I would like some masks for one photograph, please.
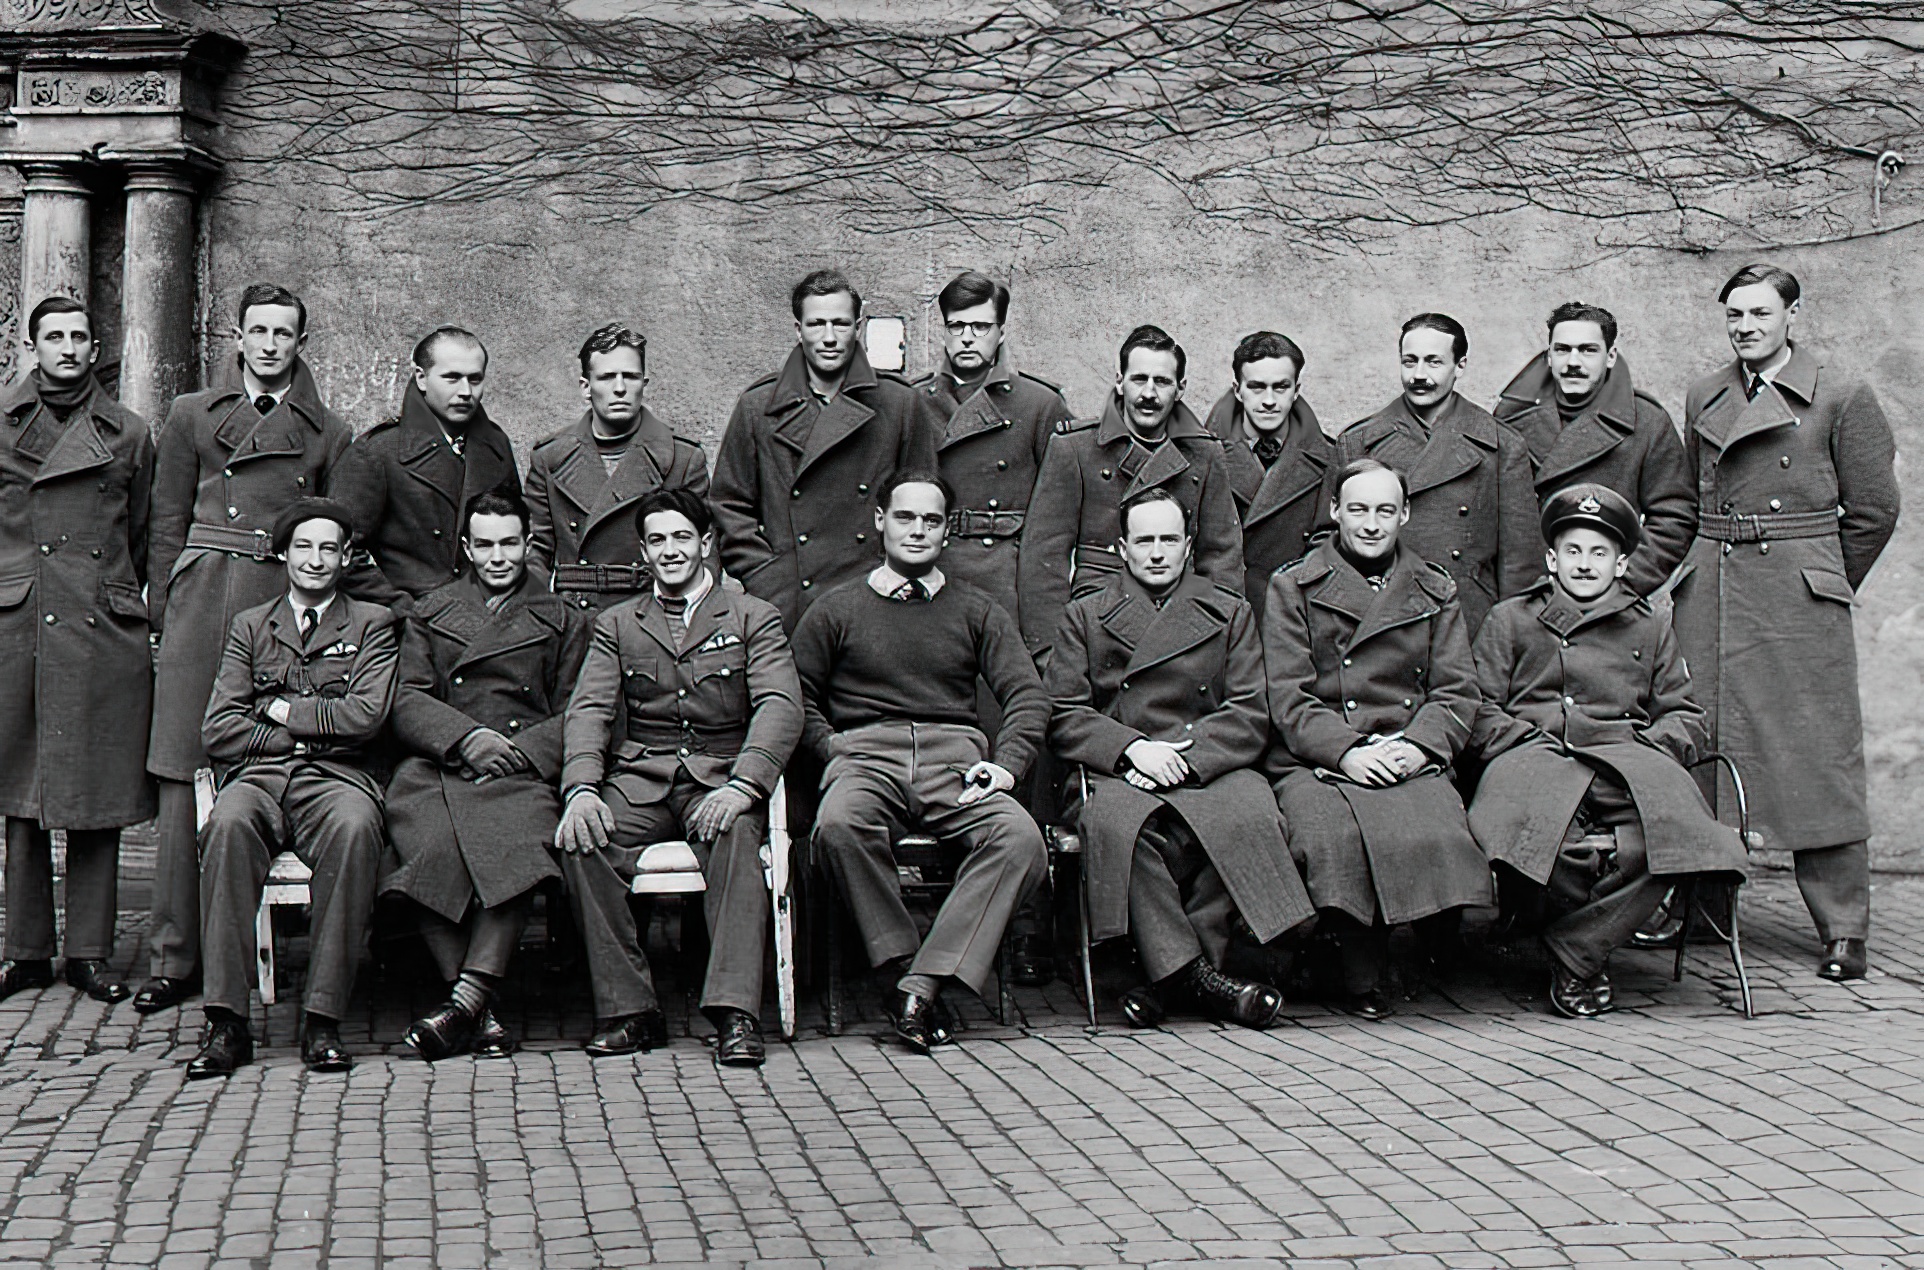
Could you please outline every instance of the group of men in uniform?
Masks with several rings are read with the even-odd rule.
[[[34,364],[0,412],[0,810],[7,818],[4,994],[52,983],[51,829],[68,834],[66,979],[104,1001],[128,995],[109,969],[119,829],[158,816],[152,974],[133,1001],[145,1013],[203,994],[209,1023],[189,1075],[223,1075],[248,1060],[252,919],[272,856],[293,849],[313,869],[313,950],[303,1005],[303,1058],[322,1071],[351,1063],[337,1032],[376,895],[407,896],[449,997],[405,1034],[425,1058],[513,1049],[491,1006],[540,885],[559,878],[588,952],[599,1055],[657,1047],[667,1036],[628,893],[646,846],[686,839],[705,873],[712,951],[701,997],[723,1064],[758,1064],[767,892],[759,854],[778,778],[815,834],[909,1048],[953,1040],[946,988],[984,989],[1005,930],[1047,873],[1040,818],[1080,825],[1094,938],[1132,935],[1147,979],[1122,1005],[1145,1026],[1179,1003],[1258,1028],[1279,1017],[1281,992],[1222,969],[1234,935],[1267,942],[1316,919],[1336,930],[1351,1009],[1381,1017],[1386,932],[1490,901],[1492,864],[1539,912],[1558,1011],[1584,1017],[1610,1008],[1609,951],[1676,937],[1650,921],[1677,878],[1742,870],[1729,777],[1698,762],[1713,748],[1752,778],[1752,820],[1770,845],[1793,850],[1830,979],[1866,973],[1868,833],[1850,608],[1896,519],[1893,437],[1872,391],[1834,378],[1791,336],[1801,297],[1791,274],[1753,264],[1720,292],[1735,361],[1690,388],[1683,431],[1631,377],[1610,312],[1570,303],[1549,315],[1546,344],[1488,413],[1456,391],[1469,339],[1447,314],[1417,314],[1400,331],[1401,392],[1332,439],[1304,399],[1301,347],[1267,330],[1237,344],[1230,391],[1201,420],[1185,406],[1186,352],[1157,326],[1129,333],[1103,414],[1077,421],[1054,386],[1014,367],[1006,288],[972,271],[942,289],[943,362],[919,383],[871,367],[858,337],[862,298],[842,274],[818,270],[793,288],[794,352],[737,401],[714,465],[645,406],[646,341],[614,324],[579,350],[584,413],[534,448],[525,480],[483,401],[488,353],[471,332],[443,326],[419,341],[399,414],[352,439],[303,364],[305,305],[279,286],[248,287],[235,325],[239,384],[177,398],[156,440],[93,379],[92,322],[75,301],[42,300],[25,331]],[[909,829],[953,843],[960,863],[926,936],[903,906],[893,845]]]

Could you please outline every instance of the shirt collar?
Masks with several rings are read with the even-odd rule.
[[[1774,385],[1777,377],[1789,364],[1793,355],[1793,347],[1787,342],[1772,361],[1764,370],[1752,373],[1746,365],[1746,375]]]
[[[333,604],[338,597],[338,591],[321,604],[313,607],[316,617],[316,626],[322,621]],[[295,614],[298,621],[300,615],[307,606],[303,605],[289,592],[287,599],[290,608]]]
[[[269,391],[264,388],[250,370],[242,369],[243,387],[250,401],[255,401],[264,396],[271,398],[277,404],[285,398],[292,389],[291,377],[288,384],[277,391]]]
[[[867,575],[867,584],[877,594],[885,598],[892,598],[910,580],[894,570],[886,562]],[[941,591],[946,580],[939,568],[934,568],[919,580],[932,600]]]
[[[704,566],[697,584],[685,597],[685,616],[691,618],[699,605],[713,589],[713,576]],[[665,599],[657,583],[654,588],[654,593],[658,602]]]

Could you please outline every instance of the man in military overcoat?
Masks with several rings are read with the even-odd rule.
[[[1737,272],[1719,292],[1735,361],[1691,385],[1686,402],[1686,441],[1698,492],[1699,526],[1675,590],[1677,633],[1709,719],[1712,747],[1732,757],[1744,774],[1751,798],[1751,817],[1768,847],[1795,852],[1796,877],[1824,947],[1817,972],[1828,979],[1851,979],[1866,974],[1869,925],[1869,820],[1852,608],[1856,595],[1894,532],[1899,505],[1892,431],[1875,391],[1828,368],[1791,336],[1801,297],[1796,277],[1771,265],[1751,265]],[[1735,813],[1728,777],[1717,775],[1713,804],[1727,822]]]
[[[155,454],[146,422],[111,399],[93,375],[97,348],[86,307],[58,295],[39,301],[27,318],[25,343],[34,365],[0,400],[0,813],[6,817],[5,960],[0,962],[0,996],[51,984],[56,941],[51,830],[67,830],[64,950],[67,982],[104,1002],[123,1000],[128,991],[107,967],[113,951],[120,830],[154,814],[154,791],[144,769],[152,690],[147,607],[140,590],[148,575],[148,513]]]
[[[488,353],[472,332],[445,325],[426,335],[412,350],[412,375],[397,416],[376,425],[354,441],[330,475],[327,490],[353,513],[359,556],[342,585],[347,594],[388,606],[403,616],[413,601],[456,577],[466,566],[459,546],[462,510],[474,495],[505,487],[519,494],[521,486],[510,442],[500,427],[489,418],[482,403]]]
[[[558,598],[527,568],[529,507],[518,496],[504,491],[478,494],[467,503],[462,543],[470,571],[417,601],[405,624],[391,730],[405,752],[387,787],[386,806],[392,854],[380,889],[415,901],[421,933],[451,994],[448,1001],[411,1025],[403,1039],[430,1062],[469,1049],[479,1057],[506,1057],[515,1043],[489,1007],[528,921],[531,891],[544,880],[561,876],[550,853],[561,810],[556,787],[561,773],[563,712],[585,654],[591,618]]]
[[[533,518],[531,567],[565,602],[593,614],[645,589],[648,577],[632,509],[644,495],[659,488],[685,488],[705,499],[709,488],[708,466],[700,443],[673,432],[644,404],[646,341],[641,334],[615,322],[591,333],[579,351],[582,392],[588,408],[582,417],[538,443],[531,453],[525,489]]]
[[[1641,542],[1629,562],[1625,583],[1635,593],[1648,596],[1667,580],[1696,534],[1696,493],[1676,427],[1660,402],[1633,383],[1630,366],[1617,347],[1618,322],[1607,309],[1575,302],[1561,305],[1549,315],[1547,350],[1535,356],[1504,389],[1493,414],[1527,441],[1539,500],[1564,487],[1589,481],[1606,485],[1634,505],[1642,519]]]
[[[1231,358],[1234,385],[1213,407],[1205,424],[1223,442],[1225,462],[1242,528],[1246,595],[1255,607],[1263,603],[1269,578],[1276,569],[1305,555],[1323,513],[1320,495],[1335,448],[1301,391],[1305,357],[1296,342],[1276,332],[1258,331],[1240,341]]]
[[[158,781],[157,849],[149,931],[151,977],[134,996],[134,1009],[146,1013],[168,1008],[199,990],[199,859],[195,818],[194,772],[209,766],[199,732],[228,628],[236,615],[283,592],[285,569],[269,548],[270,530],[280,511],[296,498],[318,494],[352,438],[351,429],[321,402],[314,377],[301,356],[306,339],[304,302],[281,286],[254,283],[242,291],[234,330],[238,383],[175,398],[158,440],[150,535],[150,606],[160,638],[147,766]]]
[[[1090,793],[1079,809],[1092,939],[1132,935],[1156,997],[1126,997],[1125,1014],[1139,1026],[1157,1021],[1156,999],[1188,994],[1214,1015],[1263,1028],[1278,1019],[1284,1000],[1277,988],[1221,973],[1236,914],[1260,942],[1268,942],[1314,914],[1287,848],[1275,799],[1258,769],[1268,742],[1267,702],[1258,619],[1243,595],[1190,572],[1188,513],[1169,491],[1153,487],[1126,500],[1121,509],[1125,569],[1097,593],[1072,601],[1053,643],[1045,687],[1054,705],[1048,740],[1059,757],[1085,768]]]

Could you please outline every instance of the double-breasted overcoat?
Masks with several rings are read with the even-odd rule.
[[[1242,528],[1245,577],[1244,591],[1251,604],[1261,609],[1272,572],[1307,555],[1317,525],[1329,518],[1323,503],[1323,490],[1335,448],[1306,399],[1296,398],[1281,430],[1282,453],[1267,469],[1246,439],[1242,408],[1232,389],[1215,404],[1205,424],[1223,441],[1225,462]]]
[[[1752,822],[1773,849],[1801,850],[1860,841],[1870,834],[1852,608],[1856,592],[1894,532],[1899,503],[1891,428],[1874,390],[1826,370],[1808,350],[1794,345],[1791,359],[1754,400],[1747,399],[1743,368],[1735,362],[1693,384],[1686,400],[1686,440],[1698,491],[1699,529],[1674,589],[1676,630],[1708,722],[1712,745],[1738,763],[1750,790]],[[1727,777],[1719,775],[1714,804],[1727,823],[1735,814]]]
[[[1489,865],[1471,834],[1448,768],[1470,740],[1481,702],[1455,585],[1447,573],[1401,543],[1380,587],[1373,587],[1330,540],[1323,541],[1302,561],[1276,572],[1270,583],[1262,629],[1273,737],[1268,762],[1292,851],[1304,867],[1310,894],[1318,909],[1335,908],[1366,924],[1378,916],[1393,925],[1459,906],[1489,902]],[[1420,748],[1430,762],[1417,774],[1385,788],[1362,785],[1339,776],[1341,759],[1350,749],[1375,737],[1399,736]]]
[[[1221,441],[1180,401],[1168,420],[1165,441],[1149,450],[1134,439],[1117,394],[1112,393],[1101,418],[1058,425],[1043,461],[1025,525],[1018,567],[1021,631],[1032,654],[1046,649],[1071,598],[1100,591],[1122,567],[1116,544],[1121,536],[1119,507],[1131,495],[1150,488],[1165,488],[1191,513],[1194,570],[1220,584],[1240,590],[1244,574],[1242,536]]]
[[[237,613],[265,602],[287,589],[284,565],[271,552],[270,532],[277,516],[292,500],[317,494],[352,439],[351,429],[320,401],[315,381],[305,362],[297,362],[293,383],[278,405],[263,418],[240,386],[177,396],[158,439],[150,532],[150,610],[160,633],[147,770],[167,780],[186,782],[208,762],[200,741],[200,727],[228,629]]]
[[[1056,426],[1074,418],[1057,386],[1014,368],[1010,347],[1004,343],[986,378],[965,398],[957,399],[957,383],[945,356],[941,367],[915,384],[944,427],[938,442],[939,469],[956,493],[956,506],[951,510],[949,539],[941,560],[942,571],[979,587],[1019,621],[1018,564],[1021,536],[1043,459]]]
[[[1372,417],[1353,424],[1339,435],[1321,503],[1326,525],[1337,474],[1350,462],[1367,456],[1405,473],[1412,513],[1400,539],[1426,560],[1443,567],[1455,581],[1467,635],[1471,638],[1495,601],[1523,591],[1542,574],[1544,556],[1538,524],[1539,508],[1527,441],[1458,393],[1430,428],[1419,422],[1402,394]]]
[[[155,793],[144,768],[153,692],[148,612],[141,588],[148,575],[148,521],[155,451],[146,422],[111,399],[97,383],[63,422],[40,400],[37,370],[0,395],[0,815],[36,820],[48,828],[107,829],[138,823],[155,812]]]
[[[1129,888],[1136,840],[1145,820],[1166,807],[1181,817],[1194,833],[1257,939],[1266,942],[1314,914],[1288,850],[1275,798],[1257,768],[1268,745],[1268,718],[1261,640],[1255,612],[1241,594],[1189,572],[1159,608],[1132,574],[1114,576],[1102,591],[1071,602],[1053,644],[1045,686],[1053,702],[1049,744],[1058,757],[1087,769],[1091,795],[1079,810],[1093,939],[1106,939],[1127,933]],[[1183,753],[1192,778],[1180,786],[1150,793],[1121,779],[1123,752],[1141,739],[1191,743]]]
[[[327,493],[350,509],[355,531],[356,566],[349,570],[343,588],[351,595],[388,606],[403,616],[416,599],[454,579],[467,567],[460,546],[462,509],[473,495],[504,487],[520,493],[521,483],[507,434],[481,410],[468,423],[459,456],[416,385],[408,383],[398,416],[375,425],[350,445],[329,476]]]
[[[550,583],[555,594],[576,608],[598,612],[624,599],[645,586],[649,576],[634,515],[636,503],[656,489],[685,489],[705,501],[709,491],[709,471],[701,444],[676,434],[645,406],[629,449],[609,474],[598,451],[590,412],[537,444],[530,455],[525,492],[531,513],[529,568]],[[592,578],[593,566],[619,566],[620,578]]]
[[[874,370],[857,344],[840,390],[826,406],[814,398],[799,345],[779,372],[752,385],[737,402],[720,446],[710,494],[720,532],[722,564],[752,594],[776,605],[790,631],[812,601],[841,583],[869,572],[881,559],[880,539],[874,526],[873,495],[883,478],[898,468],[936,469],[941,422],[926,397],[898,376]]]
[[[1488,706],[1479,725],[1478,745],[1488,760],[1469,811],[1470,826],[1492,860],[1501,860],[1541,885],[1548,882],[1572,820],[1597,771],[1610,772],[1627,788],[1643,827],[1649,872],[1660,875],[1712,871],[1743,872],[1746,854],[1736,831],[1715,820],[1687,769],[1704,755],[1704,715],[1690,695],[1690,680],[1669,621],[1622,583],[1585,609],[1548,581],[1493,608],[1473,646],[1481,689]]]
[[[391,856],[381,890],[405,895],[454,922],[462,919],[471,902],[494,908],[561,874],[549,852],[561,812],[557,789],[563,758],[563,713],[586,651],[592,618],[553,595],[539,578],[529,575],[516,593],[490,611],[484,591],[470,573],[418,600],[403,629],[399,685],[389,724],[406,756],[397,764],[386,793]],[[482,727],[504,736],[525,756],[533,770],[476,780],[458,755],[462,739]]]
[[[1668,412],[1651,396],[1635,387],[1627,359],[1620,354],[1587,404],[1566,423],[1559,410],[1556,383],[1545,354],[1539,353],[1505,388],[1493,412],[1497,420],[1518,432],[1528,444],[1538,503],[1557,491],[1576,483],[1600,483],[1622,495],[1642,516],[1642,541],[1632,554],[1624,581],[1639,595],[1648,595],[1664,584],[1685,553],[1696,532],[1696,492],[1678,432]]]

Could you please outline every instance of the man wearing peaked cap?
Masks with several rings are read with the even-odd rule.
[[[1637,512],[1628,501],[1615,491],[1601,484],[1585,483],[1558,490],[1546,499],[1540,519],[1540,528],[1546,544],[1554,545],[1557,536],[1564,528],[1586,525],[1610,537],[1626,555],[1635,551],[1642,538],[1642,530]]]

